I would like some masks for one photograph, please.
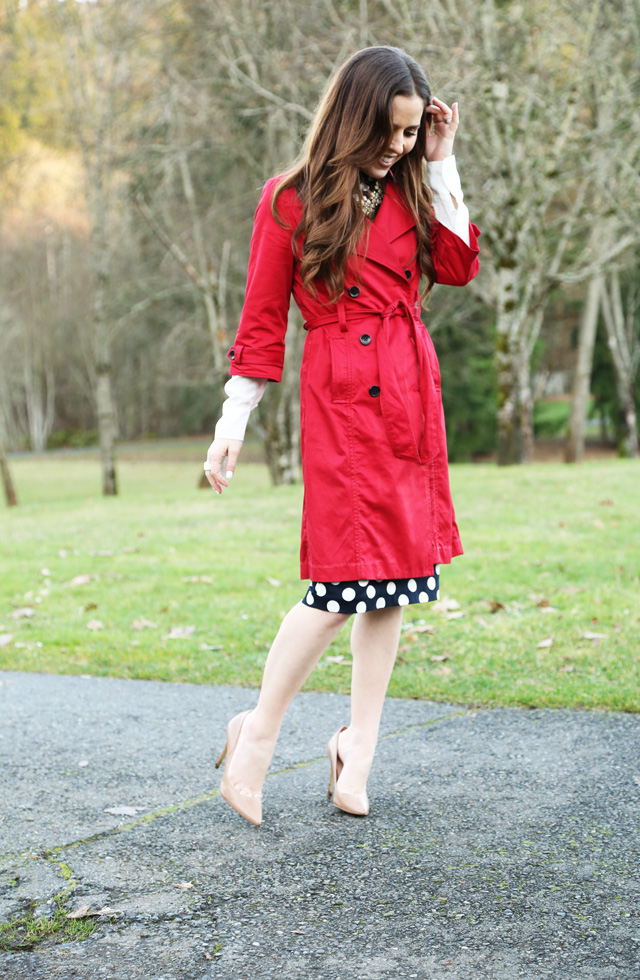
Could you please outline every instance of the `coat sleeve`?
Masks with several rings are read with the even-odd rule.
[[[234,344],[228,352],[231,374],[281,381],[284,359],[284,345],[293,280],[294,256],[292,249],[292,235],[295,226],[284,228],[274,219],[271,209],[272,197],[278,178],[272,178],[265,185],[256,211],[251,243],[244,304]],[[291,208],[287,206],[289,191],[284,191],[277,204],[284,221],[288,221]]]
[[[459,286],[465,285],[478,274],[479,262],[478,258],[479,248],[477,238],[481,232],[474,223],[469,222],[469,246],[451,230],[442,224],[434,216],[431,227],[431,242],[432,254],[436,275],[436,283]]]

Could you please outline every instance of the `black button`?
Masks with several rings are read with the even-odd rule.
[[[348,293],[351,298],[356,298],[360,295],[360,291],[359,287],[355,286],[353,286],[349,288]]]
[[[368,346],[371,342],[372,339],[370,335],[366,334],[364,334],[360,336],[360,343],[365,346]]]
[[[411,270],[407,269],[405,271],[405,275],[408,281],[409,280],[410,280],[412,275]]]
[[[379,386],[375,385],[374,385],[369,388],[369,392],[370,396],[374,397],[378,397],[380,394],[380,390]]]
[[[232,347],[229,352],[229,356],[228,354],[230,360],[234,360],[235,358],[235,351]]]

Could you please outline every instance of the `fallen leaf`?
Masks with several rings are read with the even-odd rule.
[[[128,546],[121,549],[121,553],[126,554],[137,553],[139,549],[134,546]]]
[[[559,668],[559,672],[571,672],[575,671],[575,666],[573,665],[564,665]]]
[[[77,919],[89,916],[95,914],[90,911],[90,906],[84,905],[79,907],[71,913],[68,913],[66,917],[69,919]]]
[[[187,638],[193,634],[195,630],[195,625],[188,625],[186,626],[182,626],[172,627],[165,638],[168,639],[174,639]]]
[[[31,607],[24,607],[14,610],[10,615],[13,619],[23,618],[31,618],[35,613],[35,609]]]
[[[306,934],[304,930],[300,929],[296,929],[298,930],[293,930],[293,934],[298,935],[304,935]]]
[[[441,676],[446,676],[452,674],[452,668],[448,666],[443,664],[437,668],[434,672]]]
[[[337,655],[335,656],[329,656],[325,657],[325,662],[330,663],[335,663],[337,664],[345,662],[345,657],[342,655]]]
[[[98,604],[94,602],[90,602],[85,605],[84,610],[87,611],[91,611],[98,608]]]
[[[488,600],[488,603],[490,611],[493,614],[505,608],[504,604],[502,602],[495,600]]]
[[[446,653],[444,654],[431,656],[430,660],[433,662],[444,662],[450,659],[450,654]]]
[[[421,624],[419,625],[409,625],[406,630],[406,635],[420,634],[427,633],[435,633],[435,626],[431,624]]]
[[[447,612],[447,620],[454,620],[459,619],[464,617],[464,611],[456,611],[454,612]]]
[[[156,628],[158,624],[142,616],[133,621],[130,628],[134,630],[142,630],[148,628]]]
[[[212,959],[212,957],[210,953],[206,952],[203,955],[206,960],[211,961]]]
[[[134,816],[140,811],[146,809],[145,807],[137,806],[118,805],[114,807],[105,809],[103,812],[108,813],[113,815]]]
[[[213,579],[208,576],[192,576],[184,579],[183,581],[187,583],[200,583],[213,584]]]
[[[103,629],[104,625],[101,621],[96,619],[91,619],[86,625],[88,629],[94,631]]]
[[[599,502],[599,506],[614,506],[614,501],[608,498],[607,498],[605,499],[604,499]]]
[[[595,641],[606,638],[606,634],[599,633],[586,630],[581,634],[582,638]]]
[[[77,919],[89,917],[109,916],[122,914],[124,910],[121,910],[105,907],[99,910],[91,910],[89,906],[85,905],[80,907],[73,912],[66,915],[67,919]]]
[[[68,587],[79,586],[89,584],[95,576],[89,574],[81,574],[76,576],[66,583],[63,584]]]
[[[551,647],[553,643],[553,637],[549,637],[537,643],[537,648],[547,648]]]
[[[550,604],[548,599],[544,598],[542,598],[535,604],[540,608],[544,608],[549,606]]]
[[[0,647],[6,646],[11,642],[13,638],[12,634],[6,633],[8,634],[0,634]]]
[[[175,883],[175,887],[181,890],[187,890],[194,888],[193,882],[183,881],[181,882]]]
[[[109,557],[113,555],[113,551],[109,550],[99,550],[88,553],[92,556]]]
[[[604,524],[600,519],[596,519],[593,523],[594,528],[598,529],[602,529],[604,528]]]
[[[46,568],[42,568],[40,571],[41,575],[46,576],[44,577],[49,577],[51,574],[50,570]]]
[[[278,587],[281,586],[282,582],[280,580],[267,576],[266,580],[270,585],[274,587]]]
[[[78,766],[81,767],[86,767],[89,765],[89,761],[87,760],[81,760],[78,762]]]

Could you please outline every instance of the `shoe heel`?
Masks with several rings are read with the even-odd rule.
[[[218,769],[222,763],[227,753],[228,745],[228,741],[224,747],[216,763],[215,764],[215,768]]]
[[[333,791],[339,774],[338,736],[342,731],[346,730],[346,726],[342,726],[330,739],[327,746],[327,752],[331,765],[329,783],[327,794],[327,800],[331,800]]]
[[[334,787],[334,771],[332,766],[331,770],[330,775],[327,793],[327,800],[331,800],[332,795]]]

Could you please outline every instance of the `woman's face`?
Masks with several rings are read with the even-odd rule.
[[[411,96],[395,95],[392,104],[392,117],[393,135],[390,143],[379,159],[362,165],[362,170],[371,177],[378,179],[384,178],[390,169],[397,161],[414,147],[426,104],[419,95],[415,94]]]

